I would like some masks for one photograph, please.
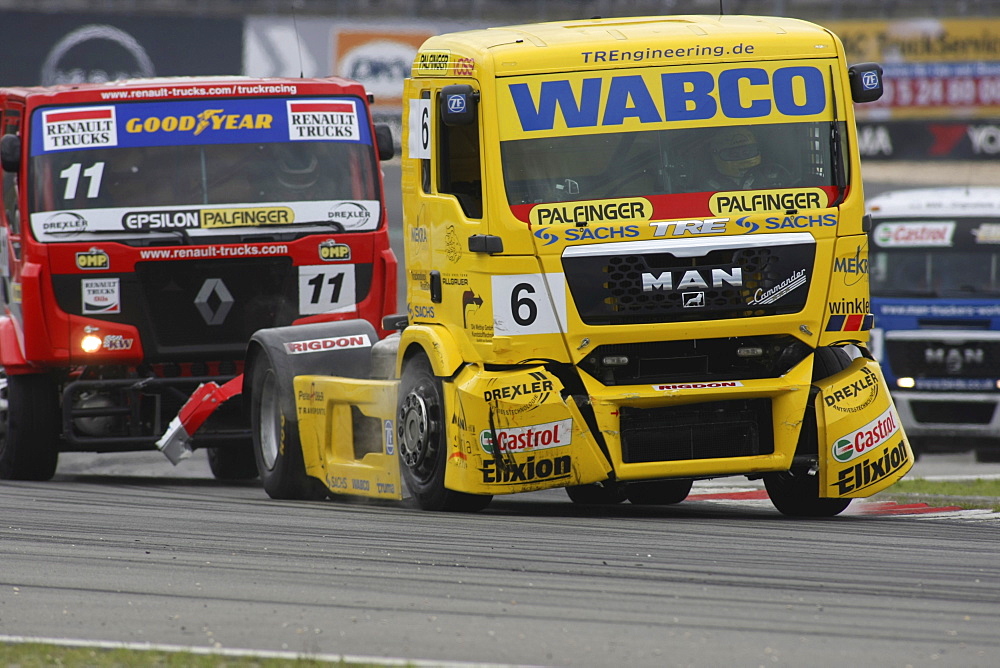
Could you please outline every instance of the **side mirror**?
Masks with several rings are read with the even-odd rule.
[[[395,156],[394,146],[394,142],[390,126],[386,124],[375,124],[375,137],[379,160],[384,161],[390,160]]]
[[[854,103],[862,103],[873,102],[881,98],[883,91],[883,69],[878,63],[862,63],[848,67],[848,72],[852,97]]]
[[[11,134],[5,134],[0,140],[0,164],[5,172],[16,173],[20,170],[21,152],[21,141],[18,135]]]
[[[452,126],[474,125],[477,121],[477,108],[480,95],[478,91],[474,91],[472,86],[465,84],[445,85],[441,90],[439,98],[440,116],[445,125]]]

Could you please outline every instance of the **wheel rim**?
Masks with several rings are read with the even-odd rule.
[[[278,457],[282,428],[282,416],[277,396],[278,392],[273,371],[268,370],[262,384],[260,396],[260,416],[259,433],[260,451],[263,462],[268,470],[273,470]]]
[[[436,434],[437,435],[436,423],[430,406],[421,393],[422,385],[414,388],[401,402],[399,413],[399,426],[397,431],[399,439],[400,457],[405,466],[421,481],[426,481],[433,473],[434,456],[437,450]]]

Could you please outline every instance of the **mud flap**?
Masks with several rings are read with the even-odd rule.
[[[498,495],[606,481],[612,468],[593,438],[579,409],[572,397],[562,398],[562,382],[543,367],[524,367],[507,371],[488,371],[471,364],[461,371],[453,382],[445,382],[443,387],[448,424],[448,453],[445,486],[449,489],[468,493]]]
[[[846,369],[823,381],[815,400],[819,449],[820,496],[826,498],[856,498],[867,497],[886,489],[903,477],[913,465],[914,458],[878,363],[865,358],[858,358]]]
[[[296,409],[302,453],[307,474],[322,480],[333,494],[351,495],[398,500],[404,497],[395,444],[395,421],[398,381],[368,380],[326,376],[297,376],[294,380]]]

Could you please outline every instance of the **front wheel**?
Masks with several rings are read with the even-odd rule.
[[[628,483],[625,492],[630,503],[637,505],[673,505],[684,501],[689,494],[693,484],[693,479],[666,479],[662,480],[645,481]]]
[[[277,371],[266,353],[261,353],[257,358],[258,366],[252,370],[251,423],[255,463],[266,493],[273,499],[321,500],[327,496],[327,490],[320,481],[306,474],[300,443],[292,398],[282,396],[282,392],[290,389],[283,388]]]
[[[400,385],[397,418],[397,432],[401,473],[407,487],[421,508],[427,510],[474,512],[484,509],[492,500],[492,495],[475,495],[447,489],[444,484],[447,455],[446,428],[441,380],[435,376],[426,357],[420,354],[405,362]]]
[[[209,465],[214,477],[221,481],[237,481],[250,480],[257,478],[259,474],[253,447],[251,443],[241,442],[236,442],[226,446],[208,448],[207,457]]]
[[[819,493],[819,476],[805,467],[765,474],[763,480],[770,499],[775,508],[784,515],[796,517],[830,517],[838,515],[850,505],[852,498],[820,498]],[[812,379],[814,383],[822,380],[848,367],[851,363],[851,356],[842,347],[826,347],[816,349]],[[810,402],[806,408],[796,453],[803,455],[818,455],[818,431],[814,404]]]
[[[785,471],[765,474],[763,478],[765,486],[772,503],[778,511],[785,515],[795,517],[833,517],[844,511],[850,505],[852,498],[819,498],[819,475],[811,475],[805,471]]]
[[[583,485],[569,486],[565,488],[568,496],[573,503],[583,505],[612,505],[621,503],[626,500],[625,486],[619,483],[608,482]]]
[[[56,383],[48,375],[36,374],[6,376],[0,371],[0,479],[41,481],[51,479],[55,473],[58,461],[58,441],[62,422]]]

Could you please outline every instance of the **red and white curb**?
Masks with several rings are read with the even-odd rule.
[[[842,515],[849,516],[904,516],[916,519],[959,519],[965,521],[1000,521],[1000,513],[987,509],[964,509],[958,506],[935,506],[924,503],[900,503],[892,501],[880,501],[872,499],[856,499]],[[773,508],[765,489],[749,489],[745,487],[720,487],[709,486],[694,489],[686,501],[735,502],[757,506],[767,506]]]

